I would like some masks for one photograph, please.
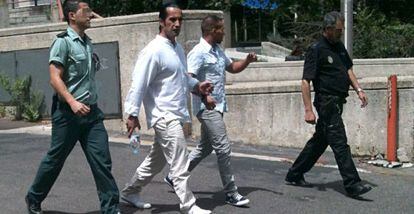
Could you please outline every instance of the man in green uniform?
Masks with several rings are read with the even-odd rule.
[[[46,197],[59,174],[67,157],[74,147],[77,141],[79,141],[85,154],[92,171],[95,181],[100,202],[102,213],[108,214],[119,213],[119,192],[115,181],[111,173],[111,159],[108,144],[108,136],[103,123],[104,115],[97,105],[97,97],[95,81],[95,63],[93,63],[93,54],[91,39],[85,34],[85,30],[90,27],[90,21],[92,17],[92,12],[88,5],[80,0],[67,0],[64,4],[64,14],[69,26],[66,31],[58,35],[51,48],[49,61],[50,83],[56,92],[52,108],[52,142],[49,150],[40,165],[35,179],[27,194],[26,199],[29,213],[42,213],[40,204]]]

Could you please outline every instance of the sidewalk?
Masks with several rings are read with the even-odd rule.
[[[24,127],[28,127],[37,126],[42,124],[42,122],[37,123],[33,123],[24,121],[15,121],[3,118],[0,118],[0,130],[6,130],[20,128]]]

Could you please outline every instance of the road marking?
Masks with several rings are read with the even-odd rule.
[[[8,130],[0,130],[0,133],[5,133],[9,134],[14,133],[27,133],[45,135],[51,135],[51,126],[49,125],[47,126],[40,126],[20,128]],[[243,153],[232,152],[231,156],[236,157],[250,158],[258,160],[281,162],[293,163],[294,160],[287,158],[270,156],[262,155],[249,154]],[[109,142],[128,144],[129,143],[129,139],[125,137],[109,137]],[[324,164],[320,163],[316,163],[315,165],[321,167],[338,169],[337,165]],[[147,146],[151,146],[153,142],[152,141],[142,140],[140,144]],[[372,172],[364,169],[358,168],[357,169],[358,172],[366,173],[370,173]],[[196,148],[192,146],[188,146],[188,150],[192,150]]]
[[[295,161],[293,160],[288,158],[278,157],[263,155],[248,154],[244,153],[233,152],[232,151],[231,156],[235,157],[250,158],[258,160],[270,161],[279,162],[293,163]],[[110,136],[110,142],[120,143],[124,143],[128,144],[129,140],[124,137],[123,138],[115,137],[111,138]],[[338,165],[332,165],[328,164],[316,163],[315,166],[329,168],[333,168],[338,169]],[[142,140],[141,143],[142,145],[151,146],[153,142],[152,141]],[[357,167],[357,171],[363,173],[370,173],[372,172],[364,169],[358,168]],[[194,150],[195,148],[196,147],[190,146],[186,147],[190,150]]]

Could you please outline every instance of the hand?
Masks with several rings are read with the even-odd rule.
[[[202,100],[202,101],[208,110],[212,110],[216,107],[216,103],[215,99],[211,96],[207,96],[203,99]]]
[[[214,88],[213,84],[209,81],[205,81],[198,83],[197,87],[199,88],[197,88],[198,92],[202,95],[206,95],[205,96],[210,94],[214,89]]]
[[[358,96],[361,101],[361,108],[363,108],[367,106],[368,104],[368,98],[365,93],[364,91],[360,91],[356,93],[358,94]]]
[[[128,134],[128,138],[130,138],[135,128],[138,128],[139,131],[141,128],[138,118],[139,117],[132,116],[130,115],[127,120],[126,122],[126,126]]]
[[[249,63],[258,61],[257,60],[257,58],[256,53],[253,52],[249,53],[246,57],[246,61]]]
[[[311,110],[307,111],[305,113],[305,122],[311,124],[315,124],[316,122],[316,117],[313,111]]]
[[[86,105],[78,101],[75,100],[69,103],[69,104],[73,113],[79,116],[84,116],[88,114],[90,112],[90,108]]]

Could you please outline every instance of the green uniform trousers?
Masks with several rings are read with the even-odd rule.
[[[90,113],[85,116],[79,116],[75,115],[67,104],[59,103],[52,114],[52,140],[50,148],[40,165],[35,179],[27,195],[27,199],[36,203],[41,203],[46,197],[57,178],[63,166],[66,159],[74,147],[77,141],[79,141],[92,171],[96,185],[102,213],[109,214],[118,212],[119,196],[119,192],[115,181],[111,173],[111,168],[112,164],[108,144],[108,135],[103,123],[104,114],[96,105],[92,105]]]

